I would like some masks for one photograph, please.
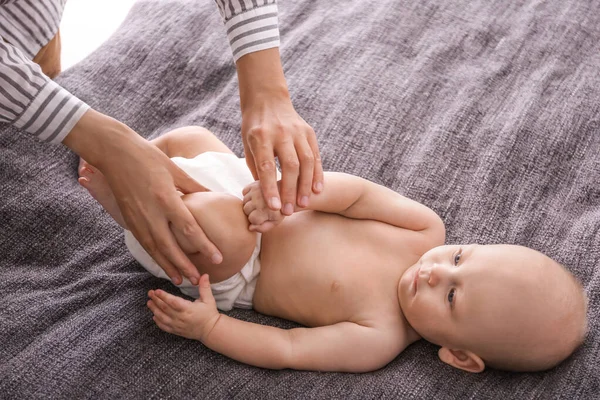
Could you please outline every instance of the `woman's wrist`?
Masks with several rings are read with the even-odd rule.
[[[91,109],[90,108],[81,118],[65,138],[62,143],[68,147],[91,164],[102,170],[104,164],[110,162],[110,155],[121,150],[141,138],[132,130],[124,124],[110,117]]]
[[[263,103],[271,101],[290,101],[289,92],[281,64],[278,47],[251,53],[244,56],[239,59],[236,64],[239,82],[240,98],[242,113],[246,110],[255,107],[257,103]]]

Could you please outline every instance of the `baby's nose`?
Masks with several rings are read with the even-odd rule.
[[[432,265],[423,265],[419,270],[419,280],[423,280],[429,284],[430,284],[430,279],[431,275]]]
[[[439,283],[442,277],[440,271],[441,270],[440,266],[436,264],[433,264],[426,267],[421,267],[419,274],[423,279],[425,279],[429,286],[434,287]]]

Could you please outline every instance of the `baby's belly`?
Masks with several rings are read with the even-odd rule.
[[[389,236],[397,234],[397,230],[385,224],[373,221],[358,221],[336,215],[303,211],[290,217],[275,230],[263,235],[261,254],[261,270],[253,300],[253,306],[259,312],[295,321],[307,326],[319,326],[357,319],[369,307],[380,298],[397,305],[397,284],[403,272],[416,261],[406,257],[398,257],[398,249],[389,249],[389,244],[395,241]]]

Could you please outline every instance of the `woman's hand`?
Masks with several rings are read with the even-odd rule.
[[[291,102],[280,61],[278,49],[274,48],[248,54],[240,58],[237,63],[237,68],[240,85],[240,97],[242,112],[242,136],[247,164],[255,179],[260,181],[263,194],[271,210],[279,210],[286,215],[291,215],[296,205],[303,207],[308,206],[311,193],[321,193],[323,186],[323,171],[315,132],[296,112]],[[277,190],[277,181],[275,157],[278,158],[282,171],[281,191]]]
[[[206,236],[191,213],[184,204],[178,192],[187,193],[207,190],[174,164],[164,153],[120,122],[89,109],[79,121],[63,142],[65,144],[101,171],[104,175],[114,194],[128,228],[144,248],[163,269],[176,285],[181,283],[181,273],[189,279],[193,284],[197,284],[199,277],[197,269],[182,251],[173,234],[172,229],[180,231],[193,247],[217,264],[222,261],[222,256],[217,248]]]

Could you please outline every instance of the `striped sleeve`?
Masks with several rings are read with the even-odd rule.
[[[234,59],[236,61],[245,54],[280,46],[276,0],[215,0],[220,13],[224,21],[227,33]]]
[[[60,143],[64,139],[81,117],[90,107],[74,96],[43,74],[39,66],[26,58],[23,53],[0,37],[0,122],[9,123],[20,129],[36,136],[41,140],[56,143]]]
[[[64,8],[65,0],[0,0],[0,34],[6,42],[12,44],[22,52],[28,59],[33,59],[40,49],[50,41],[57,33]]]

